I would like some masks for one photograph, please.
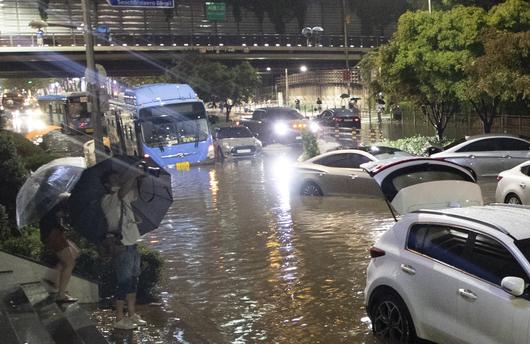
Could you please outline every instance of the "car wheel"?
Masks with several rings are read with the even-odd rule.
[[[392,292],[386,292],[375,296],[372,303],[369,307],[369,312],[372,323],[373,334],[377,337],[383,339],[384,342],[393,343],[416,343],[416,339],[414,327],[412,319],[408,310],[402,299],[396,294]]]
[[[521,205],[522,203],[519,197],[515,194],[511,193],[512,194],[507,195],[505,199],[505,203],[510,204],[516,204]]]
[[[302,185],[302,187],[300,193],[303,196],[323,196],[323,193],[321,189],[316,183],[312,182],[307,182]]]

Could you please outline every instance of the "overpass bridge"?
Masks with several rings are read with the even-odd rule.
[[[298,67],[302,63],[313,69],[330,69],[344,68],[347,58],[351,67],[358,62],[363,54],[387,41],[386,37],[364,36],[353,36],[344,41],[344,37],[339,35],[323,35],[318,42],[308,45],[306,38],[301,35],[189,35],[155,34],[147,35],[123,34],[104,37],[97,37],[95,50],[96,54],[96,62],[104,66],[110,76],[128,76],[161,74],[176,59],[190,52],[197,52],[209,58],[228,64],[249,61],[254,67],[263,69],[267,67],[280,68]],[[38,46],[35,35],[0,35],[0,78],[53,77],[76,77],[84,75],[85,61],[85,53],[84,40],[82,34],[52,34],[45,37],[42,46]]]

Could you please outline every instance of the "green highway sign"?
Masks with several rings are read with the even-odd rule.
[[[205,3],[206,11],[206,16],[207,20],[214,21],[223,21],[225,20],[226,10],[226,4],[223,2],[207,2]]]

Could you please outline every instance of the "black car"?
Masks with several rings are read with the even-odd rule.
[[[360,111],[355,108],[351,109],[341,108],[332,108],[324,111],[319,115],[318,115],[316,120],[321,126],[332,127],[345,127],[359,129],[361,128],[361,122]]]
[[[297,110],[285,107],[267,107],[265,108],[259,108],[254,111],[251,119],[244,119],[240,122],[249,128],[256,137],[264,144],[278,143],[285,144],[301,143],[302,136],[301,132],[305,129],[307,129],[309,124],[307,119],[301,114]]]

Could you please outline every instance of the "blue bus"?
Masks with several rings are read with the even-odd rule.
[[[204,104],[189,85],[183,84],[150,84],[125,91],[123,99],[109,101],[109,110],[105,115],[105,122],[111,150],[115,154],[120,154],[150,157],[157,163],[167,169],[186,169],[193,165],[213,163],[215,158],[211,132]]]
[[[63,132],[69,134],[77,134],[79,133],[92,134],[94,131],[91,121],[91,114],[88,110],[88,95],[84,92],[72,92],[58,95],[54,94],[37,97],[38,104],[42,113],[47,115],[49,124],[60,126]]]

